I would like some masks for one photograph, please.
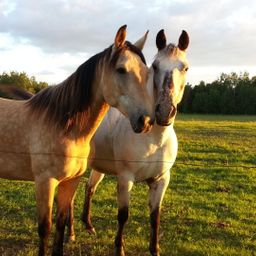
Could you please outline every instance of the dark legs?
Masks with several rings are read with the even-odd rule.
[[[159,234],[160,216],[160,209],[158,206],[157,208],[153,210],[150,214],[150,223],[151,227],[150,238],[150,243],[149,248],[151,255],[156,256],[160,255],[159,254]]]
[[[128,212],[128,207],[124,207],[124,208],[118,210],[118,227],[117,234],[115,240],[115,255],[118,256],[123,256],[125,255],[123,247],[123,231],[125,223],[127,222],[129,213]]]
[[[83,212],[81,218],[85,225],[87,231],[91,234],[95,234],[96,232],[91,222],[91,207],[92,197],[94,193],[94,191],[92,187],[87,184],[87,186],[85,192],[85,199],[84,203]]]
[[[80,177],[70,180],[66,181],[59,184],[58,191],[57,209],[56,228],[56,234],[55,232],[53,247],[52,256],[62,256],[63,254],[63,248],[64,236],[65,226],[67,222],[69,209],[72,203],[74,197],[75,191],[78,185],[80,178]]]
[[[124,250],[123,235],[124,226],[128,219],[128,214],[129,216],[128,209],[130,197],[130,192],[132,188],[133,184],[133,181],[126,177],[118,177],[118,187],[117,191],[118,195],[118,227],[117,234],[115,240],[115,256],[125,256]]]
[[[90,177],[86,186],[85,193],[85,199],[84,203],[82,216],[81,218],[84,223],[87,230],[90,234],[94,234],[96,233],[94,228],[91,222],[91,207],[92,197],[94,194],[96,190],[98,185],[104,177],[104,174],[101,173],[95,170],[92,170],[90,176]]]
[[[74,223],[74,200],[72,200],[72,201],[69,208],[67,222],[67,235],[66,242],[70,242],[75,241]]]
[[[162,176],[155,179],[151,179],[147,181],[149,188],[149,196],[150,218],[150,238],[149,249],[152,256],[160,256],[159,247],[159,237],[160,215],[160,210],[162,201],[167,187],[169,183],[170,174],[171,173],[167,172]],[[123,233],[125,224],[127,222],[129,215],[129,208],[130,192],[132,188],[133,184],[131,177],[127,177],[122,175],[122,177],[118,176],[118,187],[117,191],[118,195],[118,226],[117,233],[115,239],[115,256],[125,256],[124,249]],[[91,175],[87,185],[86,196],[83,210],[82,219],[85,224],[87,229],[90,233],[94,233],[95,231],[91,223],[90,213],[91,207],[91,203],[92,197],[95,192],[98,185],[105,175],[96,171],[92,171]],[[58,214],[59,218],[58,217],[59,222],[57,222],[57,230],[59,230],[58,234],[64,234],[65,221],[67,221],[67,216]],[[71,202],[69,206],[70,210],[70,215],[72,217],[68,219],[68,223],[69,233],[71,237],[74,236],[72,216],[73,216],[73,208],[72,199],[68,202]],[[63,241],[63,237],[56,235],[56,241]],[[55,242],[55,244],[61,244],[61,242]],[[52,254],[55,255],[63,255],[61,254]]]
[[[57,181],[53,179],[47,179],[43,180],[35,180],[36,198],[37,202],[38,220],[38,226],[39,244],[39,248],[38,255],[40,256],[44,256],[47,254],[48,244],[48,238],[51,230],[52,224],[52,209],[54,196],[54,192],[57,185]]]
[[[51,223],[46,217],[45,219],[41,219],[39,225],[38,225],[39,243],[39,250],[38,254],[39,256],[43,256],[46,255],[48,247],[48,239],[50,232],[52,224]]]
[[[159,248],[159,237],[160,215],[160,210],[162,201],[167,187],[169,183],[170,177],[170,173],[168,172],[164,174],[164,175],[157,179],[155,179],[148,181],[149,189],[149,196],[150,218],[150,224],[151,228],[150,233],[150,238],[149,249],[152,256],[158,256],[160,255]]]

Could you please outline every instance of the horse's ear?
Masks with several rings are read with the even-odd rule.
[[[189,44],[189,37],[186,31],[184,29],[181,34],[179,39],[178,48],[183,51],[185,51],[187,48]]]
[[[126,36],[126,31],[127,25],[122,25],[124,26],[120,27],[116,35],[115,40],[115,48],[119,48],[123,46],[125,42]]]
[[[166,37],[163,29],[159,31],[156,37],[156,45],[159,51],[166,47]]]
[[[149,30],[147,30],[145,34],[138,40],[134,43],[135,46],[141,50],[142,50],[147,39],[148,34]]]

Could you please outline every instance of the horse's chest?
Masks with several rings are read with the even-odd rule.
[[[78,158],[69,160],[66,164],[65,169],[64,167],[64,172],[65,176],[70,177],[74,177],[83,175],[84,171],[85,172],[87,165],[87,157],[83,157],[85,158]]]
[[[69,177],[78,176],[80,176],[85,172],[87,165],[89,153],[89,146],[87,145],[82,145],[84,146],[80,146],[72,147],[72,149],[67,151],[66,157],[63,170],[64,170],[65,175]]]
[[[177,148],[175,144],[171,144],[167,143],[154,150],[153,146],[152,148],[152,152],[144,155],[144,158],[140,158],[142,159],[136,163],[136,165],[132,166],[131,170],[133,170],[135,177],[136,181],[142,181],[151,178],[159,176],[170,170],[170,169],[174,163],[177,155]]]
[[[140,166],[140,168],[138,168],[136,173],[135,174],[135,180],[139,182],[140,181],[142,181],[159,176],[160,176],[166,172],[170,169],[172,165],[168,163],[165,163],[161,161],[147,161],[147,162]]]
[[[89,147],[85,145],[77,145],[75,143],[71,144],[63,144],[58,147],[55,146],[55,144],[50,145],[45,149],[44,154],[37,154],[33,160],[33,171],[35,176],[49,176],[54,177],[59,181],[76,177],[80,176],[84,173],[86,169],[88,156],[89,152]],[[41,151],[43,150],[41,146]]]

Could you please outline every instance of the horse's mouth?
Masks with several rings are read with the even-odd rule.
[[[172,124],[174,122],[172,120],[164,121],[159,120],[157,119],[156,121],[157,125],[162,126],[168,126]]]
[[[172,108],[170,112],[169,113],[167,118],[162,118],[161,114],[159,113],[160,112],[156,113],[156,123],[161,126],[168,126],[172,124],[174,119],[175,119],[175,117],[177,113],[177,108],[173,105],[172,104]]]

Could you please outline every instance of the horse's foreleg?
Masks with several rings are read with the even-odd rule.
[[[68,231],[67,229],[67,235],[66,242],[70,242],[75,241],[74,223],[74,197],[70,204],[69,210],[68,210],[67,227]]]
[[[150,180],[148,180],[149,190],[149,196],[150,218],[150,223],[151,227],[150,238],[150,242],[149,249],[152,256],[158,256],[160,255],[159,248],[159,237],[160,215],[160,210],[162,201],[167,187],[169,183],[170,177],[170,173],[166,172],[164,175],[159,178]]]
[[[85,199],[83,207],[83,212],[81,218],[84,223],[87,230],[90,234],[94,234],[96,233],[94,228],[91,222],[91,207],[92,197],[96,190],[98,185],[102,180],[104,178],[104,174],[99,172],[95,170],[92,170],[88,181],[85,190]]]
[[[63,246],[64,236],[65,226],[67,222],[68,218],[68,212],[73,199],[75,194],[76,189],[78,185],[80,178],[80,177],[61,182],[58,187],[57,206],[56,228],[56,231],[54,239],[52,256],[62,256],[63,254]]]
[[[123,232],[124,226],[128,219],[129,213],[128,209],[129,205],[130,193],[131,190],[133,185],[133,181],[132,181],[126,177],[118,177],[117,197],[118,197],[118,227],[117,234],[115,240],[115,256],[123,256],[125,255],[124,250],[123,236]]]
[[[54,197],[54,192],[57,185],[57,181],[53,179],[45,180],[39,179],[35,179],[36,199],[37,203],[38,219],[38,225],[39,243],[39,247],[38,256],[42,256],[46,255],[48,246],[48,238],[51,230],[52,222],[52,209]]]

